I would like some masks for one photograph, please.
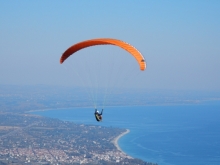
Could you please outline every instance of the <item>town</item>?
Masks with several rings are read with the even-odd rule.
[[[124,129],[87,125],[78,125],[71,122],[63,121],[28,114],[0,113],[0,164],[138,164],[153,165],[153,163],[148,163],[138,159],[135,159],[129,156],[117,149],[112,142],[117,136],[126,131]]]

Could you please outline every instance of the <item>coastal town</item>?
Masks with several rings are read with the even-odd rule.
[[[73,164],[125,164],[156,165],[154,164],[130,157],[120,150],[117,144],[117,140],[129,131],[124,129],[87,125],[78,125],[71,122],[62,121],[33,115],[25,114],[1,113],[0,118],[0,164]]]
[[[38,85],[36,86],[21,86],[1,85],[0,88],[0,142],[0,164],[83,164],[140,164],[155,165],[154,163],[146,162],[131,157],[122,151],[117,144],[117,140],[127,132],[128,130],[116,128],[112,128],[89,125],[78,125],[71,122],[61,121],[60,120],[31,115],[27,111],[37,110],[54,109],[66,107],[81,107],[89,106],[90,104],[87,99],[82,99],[86,97],[85,93],[80,89],[60,87],[51,87]],[[122,97],[118,101],[113,98],[108,102],[113,105],[123,105],[128,102],[133,105],[137,104],[154,104],[155,100],[159,100],[165,104],[169,102],[169,98],[163,98],[145,99],[149,96],[142,97],[141,93],[135,96],[131,102],[125,97],[127,92],[118,91],[118,97]],[[178,98],[173,103],[178,102]],[[192,101],[194,101],[192,96]]]

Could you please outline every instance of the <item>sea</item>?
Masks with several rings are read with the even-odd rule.
[[[71,121],[80,124],[105,126],[106,127],[112,127],[130,129],[129,133],[119,139],[118,143],[120,147],[127,155],[144,160],[144,161],[156,163],[160,165],[220,165],[220,100],[216,101],[209,101],[197,104],[181,105],[159,105],[137,106],[125,106],[107,107],[104,109],[102,122],[97,122],[94,117],[94,109],[89,107],[87,108],[77,108],[53,109],[42,111],[36,111],[31,113],[52,118],[55,118],[66,121]]]

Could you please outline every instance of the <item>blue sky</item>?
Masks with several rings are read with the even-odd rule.
[[[136,1],[126,0],[118,1],[114,0],[104,1],[99,0],[89,1],[85,0],[77,1],[68,0],[64,1],[53,0],[41,1],[0,1],[0,54],[1,58],[0,67],[0,84],[17,84],[32,85],[36,84],[57,85],[75,85],[68,81],[63,69],[59,63],[59,58],[66,49],[73,44],[87,39],[104,37],[115,38],[123,40],[133,45],[142,52],[146,59],[148,67],[142,77],[141,87],[152,89],[196,90],[220,90],[220,1],[216,0],[187,0],[183,1],[169,0],[164,1],[142,0]],[[106,50],[100,47],[100,51]]]

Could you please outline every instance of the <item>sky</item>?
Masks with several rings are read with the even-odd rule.
[[[220,0],[186,0],[182,1],[170,0],[140,0],[136,1],[126,0],[108,0],[104,1],[98,0],[90,1],[86,0],[74,1],[70,0],[62,1],[55,0],[37,1],[30,1],[26,0],[20,1],[2,1],[0,3],[0,84],[31,85],[43,84],[48,85],[73,86],[77,85],[78,79],[70,80],[65,68],[59,62],[60,57],[65,50],[72,45],[78,42],[94,38],[116,38],[127,42],[135,46],[145,57],[147,64],[147,68],[140,78],[129,80],[131,84],[136,84],[140,80],[138,86],[148,89],[196,90],[201,90],[220,91]],[[110,58],[113,51],[118,56],[119,61],[123,61],[125,66],[133,65],[124,61],[125,56],[118,55],[126,53],[118,49],[111,47],[106,48],[102,47],[89,50],[84,50],[81,52],[82,56],[86,54],[94,55],[98,52],[106,55],[103,60],[107,66]],[[90,60],[98,60],[95,56]],[[80,59],[77,63],[84,63]]]

